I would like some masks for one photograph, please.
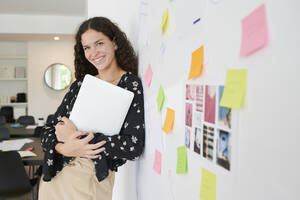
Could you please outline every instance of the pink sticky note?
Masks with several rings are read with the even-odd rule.
[[[147,69],[144,75],[144,82],[146,83],[147,87],[151,87],[150,86],[152,79],[153,74],[152,69],[150,65],[151,64],[149,64]]]
[[[160,152],[157,150],[155,150],[155,157],[153,166],[153,170],[159,174],[161,174],[161,152]]]
[[[268,24],[267,25],[266,9],[265,4],[263,4],[260,6],[250,14],[242,20],[242,39],[240,53],[241,56],[245,56],[249,55],[262,48],[268,43],[269,39]]]

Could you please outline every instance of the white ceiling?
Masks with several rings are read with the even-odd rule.
[[[73,16],[86,16],[87,14],[87,0],[0,0],[0,14],[19,14],[42,15],[52,15]]]
[[[11,15],[45,15],[52,16],[50,15],[63,16],[67,16],[82,17],[87,16],[87,0],[0,0],[0,14]],[[1,33],[0,36],[0,41],[17,41],[21,42],[32,41],[46,41],[53,40],[54,35],[50,34],[11,34],[7,33],[5,34]],[[68,41],[73,40],[73,35],[60,35],[60,41]]]

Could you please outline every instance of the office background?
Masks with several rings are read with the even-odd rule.
[[[299,176],[299,149],[296,144],[299,139],[297,117],[299,110],[299,92],[298,68],[300,64],[298,59],[300,24],[298,10],[300,4],[296,0],[282,1],[259,0],[229,1],[222,0],[158,1],[142,0],[120,1],[114,0],[110,1],[88,0],[86,12],[80,17],[60,16],[48,16],[41,17],[26,15],[27,18],[0,13],[0,33],[51,34],[57,33],[71,35],[79,23],[88,16],[103,15],[115,20],[127,34],[139,52],[140,66],[139,73],[141,78],[150,63],[153,70],[153,78],[150,88],[145,86],[146,124],[147,131],[146,152],[138,162],[129,162],[127,166],[121,168],[117,176],[114,199],[122,200],[135,199],[145,200],[152,199],[187,199],[192,200],[200,198],[201,171],[204,167],[217,175],[216,195],[218,200],[232,200],[299,199],[297,188]],[[233,110],[234,118],[234,135],[232,139],[232,168],[229,172],[205,160],[191,150],[188,150],[188,174],[176,175],[177,147],[184,145],[185,83],[208,85],[225,85],[226,70],[247,68],[247,89],[243,108]],[[73,70],[73,40],[69,39],[61,43],[38,41],[29,41],[23,53],[28,56],[28,83],[29,113],[36,117],[45,116],[54,111],[66,91],[54,92],[42,84],[42,74],[49,64],[61,60]],[[241,38],[241,20],[264,2],[266,5],[268,25],[270,35],[269,44],[264,48],[247,57],[239,57]],[[204,70],[202,76],[191,81],[187,81],[192,52],[202,45],[204,45]],[[173,131],[167,135],[159,129],[164,119],[166,107],[171,107],[176,111]],[[164,87],[166,100],[162,113],[156,111],[156,97],[160,84]],[[154,148],[162,152],[162,174],[158,174],[153,170]],[[164,36],[160,30],[161,18],[167,8],[169,8],[170,26],[168,31]],[[33,28],[24,22],[35,19],[37,25]],[[202,19],[194,26],[193,22],[196,18]],[[46,21],[49,26],[43,26]],[[19,22],[17,26],[10,26]]]

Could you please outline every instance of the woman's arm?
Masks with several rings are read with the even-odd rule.
[[[141,81],[137,77],[132,75],[126,79],[126,88],[124,88],[134,92],[134,98],[126,117],[122,128],[119,135],[110,136],[106,136],[100,133],[95,133],[96,141],[106,140],[105,149],[104,154],[108,157],[113,159],[134,160],[138,158],[142,154],[144,147],[145,130],[144,125],[144,106],[143,89]]]

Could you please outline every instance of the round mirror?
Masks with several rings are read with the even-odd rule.
[[[69,68],[65,65],[60,63],[56,63],[51,65],[46,69],[44,76],[44,80],[47,86],[55,90],[62,90],[66,88],[70,85],[72,78],[71,72]]]

